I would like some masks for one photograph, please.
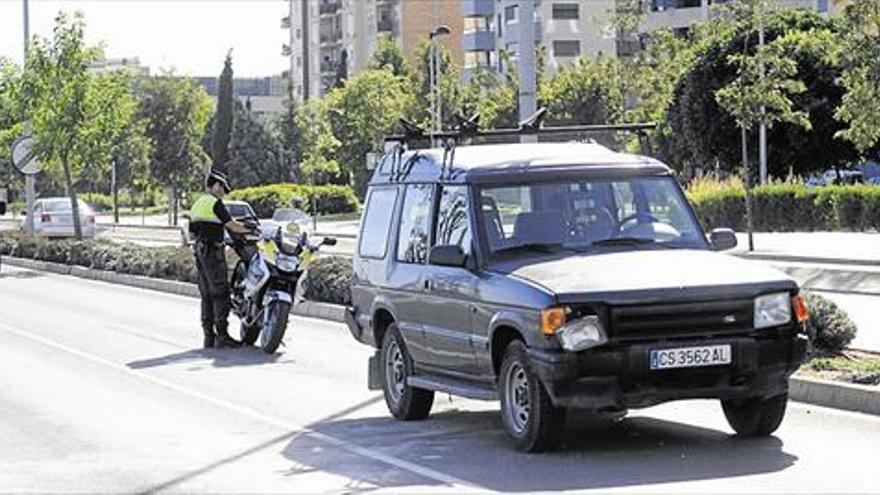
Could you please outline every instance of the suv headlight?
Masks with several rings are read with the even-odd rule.
[[[757,297],[754,302],[754,327],[757,329],[782,325],[791,322],[791,300],[788,293],[776,293]]]
[[[575,352],[598,346],[606,343],[608,339],[600,320],[598,316],[593,315],[576,319],[569,322],[561,327],[556,331],[556,335],[564,350]]]

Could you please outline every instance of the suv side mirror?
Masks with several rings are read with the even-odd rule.
[[[439,245],[431,248],[429,256],[429,263],[435,265],[457,267],[465,267],[467,259],[467,255],[463,251],[461,247],[457,245]]]
[[[733,230],[725,228],[718,228],[711,231],[709,238],[712,249],[716,251],[722,251],[731,249],[737,246],[738,241]]]

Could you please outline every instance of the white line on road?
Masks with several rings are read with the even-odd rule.
[[[205,394],[200,392],[150,375],[47,338],[35,335],[19,328],[0,323],[0,329],[123,373],[132,376],[192,398],[207,402],[225,409],[286,430],[297,431],[333,446],[341,448],[360,456],[379,461],[460,490],[487,492],[486,488],[477,488],[473,484],[444,473],[401,459],[388,455],[370,448],[362,447],[342,439],[319,432],[300,424],[270,416],[253,409]]]

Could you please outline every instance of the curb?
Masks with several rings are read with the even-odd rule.
[[[798,402],[844,410],[875,415],[880,415],[880,387],[834,382],[802,377],[791,377],[789,387],[789,398]]]
[[[795,376],[790,379],[789,398],[794,401],[820,406],[876,415],[880,415],[880,387],[842,383]],[[198,297],[198,289],[195,284],[122,274],[114,272],[56,263],[4,256],[2,261],[13,266],[117,284],[133,287],[187,296]],[[304,300],[293,306],[291,313],[298,316],[314,318],[337,322],[344,322],[345,306]]]
[[[12,266],[64,275],[122,285],[137,288],[192,297],[199,297],[199,292],[197,284],[126,274],[121,274],[116,272],[22,258],[3,256],[2,262]],[[303,300],[292,307],[291,313],[300,316],[323,319],[338,322],[344,322],[344,306],[333,304]]]

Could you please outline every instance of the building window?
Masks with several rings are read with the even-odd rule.
[[[491,31],[490,18],[483,16],[476,17],[464,17],[464,33],[487,31]]]
[[[651,10],[657,12],[672,9],[694,8],[701,7],[701,0],[652,0],[651,5]],[[722,1],[714,0],[714,3],[725,3]]]
[[[554,57],[578,57],[581,53],[580,40],[558,40],[553,42],[553,53]]]
[[[296,59],[296,68],[300,68],[302,64],[302,58],[301,56],[297,56]]]
[[[302,33],[302,32],[301,28],[297,28],[296,31],[296,40],[301,39]]]
[[[575,20],[579,19],[579,4],[573,3],[556,3],[552,5],[552,20]]]
[[[512,6],[508,6],[504,8],[504,13],[505,23],[509,24],[517,22],[518,18],[518,5],[513,5]]]
[[[400,221],[400,225],[398,237],[397,260],[402,262],[423,264],[427,261],[432,201],[432,186],[425,184],[410,184],[406,189]]]
[[[466,51],[464,54],[464,69],[472,69],[480,67],[487,67],[492,65],[492,61],[491,52],[487,51]]]

